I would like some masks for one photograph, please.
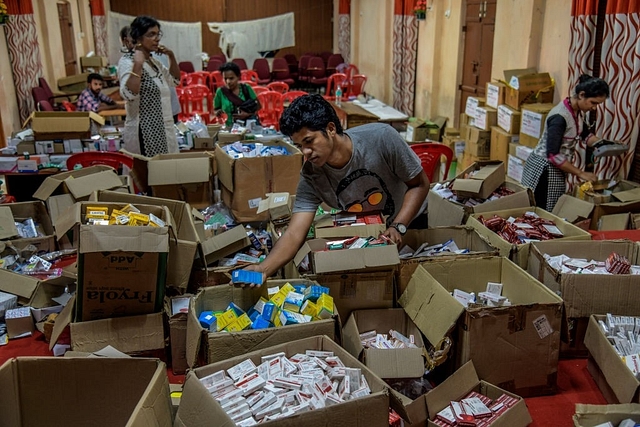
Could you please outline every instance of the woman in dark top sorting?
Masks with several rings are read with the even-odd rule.
[[[591,133],[591,128],[585,121],[585,115],[588,111],[595,110],[598,105],[604,102],[610,93],[609,86],[604,80],[587,75],[581,75],[573,95],[556,105],[549,113],[546,119],[543,134],[538,144],[525,163],[521,182],[525,186],[531,188],[534,192],[536,205],[548,211],[552,211],[560,196],[566,192],[566,174],[572,174],[584,181],[596,181],[596,176],[592,173],[579,169],[572,164],[572,160],[577,144],[584,140],[589,147],[603,139]]]
[[[246,120],[252,118],[257,119],[256,113],[261,107],[256,95],[250,84],[240,83],[241,72],[237,64],[231,62],[223,65],[219,68],[222,74],[225,86],[217,89],[214,100],[214,110],[216,115],[220,116],[222,112],[227,114],[226,127],[231,128],[235,120]]]

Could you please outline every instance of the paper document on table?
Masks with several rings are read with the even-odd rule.
[[[352,103],[377,116],[381,120],[407,120],[408,116],[392,107],[387,105],[376,99],[372,99],[365,103],[360,101],[356,99]]]

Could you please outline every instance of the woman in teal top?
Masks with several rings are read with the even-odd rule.
[[[226,127],[231,128],[235,120],[257,119],[256,113],[261,107],[256,95],[254,91],[250,85],[239,83],[241,73],[239,67],[235,63],[229,62],[221,66],[219,69],[222,74],[225,86],[217,89],[214,100],[214,107],[215,113],[218,117],[223,112],[227,114]]]

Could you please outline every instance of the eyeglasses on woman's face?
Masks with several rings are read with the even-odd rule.
[[[163,35],[162,31],[157,31],[153,30],[149,32],[144,34],[144,37],[148,39],[162,40]]]

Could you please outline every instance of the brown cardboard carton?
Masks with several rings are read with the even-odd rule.
[[[28,307],[18,307],[12,309],[6,310],[4,317],[6,328],[6,333],[9,339],[11,339],[31,335],[35,330],[34,320]]]
[[[191,368],[199,365],[217,362],[244,354],[248,352],[263,349],[270,346],[316,335],[327,335],[339,341],[341,333],[341,324],[337,309],[334,310],[334,314],[330,319],[318,320],[307,323],[262,329],[249,329],[238,332],[209,332],[200,325],[198,317],[203,311],[210,310],[216,311],[225,310],[228,306],[232,302],[245,311],[249,310],[261,297],[268,298],[268,288],[285,285],[285,283],[311,285],[313,281],[302,279],[294,280],[269,280],[264,286],[246,289],[230,286],[216,286],[203,289],[191,300],[187,323],[187,362]]]
[[[601,216],[598,221],[598,231],[625,230],[629,228],[631,217],[630,213],[622,213],[618,214],[605,215]]]
[[[172,370],[175,375],[181,375],[185,373],[188,368],[186,353],[187,331],[188,309],[192,295],[186,294],[165,299],[165,312],[168,316],[169,334],[171,353],[171,364]],[[186,307],[186,311],[179,309]]]
[[[497,125],[497,110],[494,108],[486,106],[482,107],[476,107],[476,115],[474,119],[473,126],[480,129],[486,131],[490,131],[491,127]]]
[[[368,247],[357,249],[325,250],[328,239],[313,239],[304,243],[293,259],[295,265],[300,267],[307,256],[309,257],[310,274],[318,274],[345,271],[351,271],[371,269],[389,269],[399,264],[398,251],[396,245],[389,245],[374,247]]]
[[[368,310],[357,310],[352,312],[343,328],[343,347],[353,356],[359,359],[377,375],[382,378],[420,378],[424,373],[423,344],[420,332],[414,323],[408,317],[403,309],[372,309]],[[396,331],[408,338],[414,336],[416,348],[380,349],[363,347],[359,335],[374,330],[381,334],[388,334],[390,329]]]
[[[13,213],[9,206],[0,206],[0,239],[9,239],[19,237],[18,230],[17,230]]]
[[[468,117],[470,119],[475,119],[476,115],[476,108],[485,106],[486,98],[474,97],[471,96],[467,98],[464,112]],[[469,124],[473,124],[471,120],[465,120],[464,123]]]
[[[521,182],[525,163],[526,162],[514,156],[508,155],[507,172],[507,176],[512,179],[518,182]]]
[[[112,189],[122,186],[122,183],[118,177],[114,169],[108,166],[100,165],[80,169],[48,176],[33,195],[33,198],[45,201],[51,196],[63,194],[71,194],[75,201],[87,200],[93,191]]]
[[[58,112],[36,111],[29,116],[23,125],[23,129],[30,123],[36,141],[63,139],[71,139],[88,138],[92,135],[91,128],[94,123],[101,126],[105,124],[105,119],[97,113],[91,112]]]
[[[429,130],[427,126],[426,121],[418,119],[414,121],[410,121],[407,125],[405,140],[408,142],[423,142],[428,140]]]
[[[128,358],[56,358],[52,357],[26,358],[9,359],[0,368],[0,386],[3,391],[0,407],[4,426],[67,425],[86,425],[88,419],[95,427],[120,426],[146,426],[169,427],[173,424],[169,392],[169,385],[164,362],[152,359]],[[48,391],[46,399],[36,389],[38,384],[45,384]]]
[[[72,351],[95,352],[109,345],[124,353],[131,354],[150,353],[164,357],[165,343],[163,317],[163,313],[157,313],[125,317],[121,317],[88,321],[80,321],[73,314],[77,311],[75,305],[77,298],[73,296],[56,319],[49,347],[50,351],[55,345],[65,329],[70,327],[70,343]]]
[[[266,198],[260,201],[257,212],[259,214],[268,210],[270,219],[274,221],[285,218],[290,217],[292,213],[292,207],[293,201],[289,194],[290,193],[272,193],[266,194]]]
[[[455,401],[465,397],[469,392],[474,391],[478,392],[494,400],[504,394],[517,398],[519,401],[498,418],[492,425],[498,427],[524,427],[530,424],[532,420],[525,403],[524,399],[490,383],[484,380],[479,380],[478,375],[474,367],[474,363],[471,361],[465,364],[446,380],[433,390],[424,396],[428,410],[429,420],[426,426],[433,427],[437,425],[430,420],[435,419],[436,414],[449,405],[451,401]]]
[[[283,352],[287,357],[310,350],[331,351],[342,360],[346,366],[361,369],[372,391],[371,395],[325,408],[297,414],[294,416],[263,423],[266,426],[297,427],[302,425],[307,426],[334,426],[341,425],[350,426],[365,425],[373,427],[388,427],[389,403],[397,410],[404,413],[400,403],[384,382],[370,370],[329,338],[325,336],[315,336],[270,346],[192,370],[187,375],[180,404],[175,421],[174,426],[179,427],[206,425],[215,420],[218,427],[230,427],[236,426],[198,379],[218,371],[226,369],[245,360],[250,359],[259,365],[262,356]]]
[[[108,59],[106,57],[98,56],[84,56],[80,58],[80,63],[81,67],[88,67],[99,68],[106,67],[108,63]]]
[[[221,148],[228,144],[220,142],[217,144],[215,154],[217,163],[219,180],[222,184],[222,195],[224,203],[229,206],[236,220],[242,222],[268,220],[268,213],[256,214],[259,203],[268,193],[281,192],[296,193],[302,162],[302,153],[292,145],[282,141],[264,142],[265,145],[285,147],[290,154],[285,156],[279,156],[233,159]]]
[[[533,104],[522,107],[520,131],[520,144],[521,144],[531,147],[536,147],[544,132],[546,118],[549,112],[555,105],[548,103],[550,104]]]
[[[497,115],[497,120],[498,126],[508,133],[513,134],[519,134],[520,131],[521,115],[520,111],[514,109],[506,105],[499,105]]]
[[[640,402],[639,392],[640,382],[622,360],[601,329],[598,323],[599,320],[606,321],[606,315],[590,315],[589,324],[585,336],[585,345],[588,349],[597,367],[601,371],[603,384],[598,384],[600,388],[604,385],[610,389],[611,394],[603,392],[609,403],[636,403]],[[611,314],[619,314],[615,312]]]
[[[357,224],[342,226],[334,226],[333,215],[326,215],[314,221],[315,238],[321,238],[328,239],[344,237],[346,238],[355,236],[366,237],[372,236],[377,237],[386,230],[387,226],[383,219],[382,224]]]
[[[216,172],[216,165],[213,153],[205,152],[186,152],[173,154],[161,154],[150,158],[129,153],[134,159],[134,167],[132,172],[138,184],[143,190],[150,187],[155,197],[184,201],[197,208],[202,209],[212,204],[213,198],[213,186],[212,179]]]
[[[56,250],[55,237],[55,232],[44,203],[40,201],[27,202],[7,204],[6,207],[0,207],[0,239],[5,239],[2,235],[3,226],[2,223],[4,217],[15,229],[15,222],[22,222],[29,218],[33,219],[40,236],[31,238],[23,238],[15,236],[9,240],[5,241],[15,247],[20,249],[32,244],[37,248],[38,252],[52,252]]]
[[[6,292],[17,296],[19,305],[32,307],[37,309],[50,306],[55,304],[51,301],[51,296],[58,296],[63,292],[58,292],[61,288],[63,291],[65,287],[73,284],[75,280],[64,277],[55,278],[46,280],[40,280],[31,276],[18,274],[12,271],[4,269],[0,269],[0,291]]]
[[[455,365],[460,366],[472,359],[479,375],[492,383],[525,397],[555,393],[562,313],[562,299],[556,295],[526,272],[505,258],[494,257],[490,258],[469,258],[423,264],[417,268],[406,290],[399,299],[400,304],[424,334],[432,345],[439,343],[454,327],[457,332]],[[506,307],[493,307],[465,308],[449,294],[456,288],[477,294],[486,290],[487,282],[503,283],[502,295],[508,298],[513,305]]]
[[[505,82],[508,86],[506,90],[505,99],[505,104],[517,110],[524,104],[539,103],[549,103],[553,102],[554,88],[554,83],[549,73],[537,73],[533,67],[528,69],[504,70]]]
[[[394,305],[394,286],[395,270],[383,270],[381,271],[366,271],[361,273],[321,274],[313,276],[307,276],[311,279],[315,280],[321,285],[329,288],[335,304],[341,316],[347,319],[353,310],[381,308],[392,308]]]
[[[473,214],[469,216],[466,224],[478,230],[479,234],[487,238],[489,242],[500,250],[500,255],[509,258],[522,268],[526,269],[528,260],[529,248],[529,243],[515,245],[508,242],[484,226],[477,218],[481,215],[485,218],[490,218],[494,216],[498,216],[502,218],[517,217],[522,215],[527,212],[532,212],[543,218],[552,220],[559,229],[563,233],[564,237],[556,239],[553,241],[570,240],[591,240],[591,235],[587,232],[564,220],[538,207],[530,207],[490,212],[485,212],[481,214]]]
[[[490,82],[492,81],[486,83],[486,105],[492,108],[497,109],[500,105],[504,104],[507,84],[506,86],[504,83],[498,82]]]
[[[563,194],[559,199],[551,213],[571,223],[575,224],[589,218],[594,208],[594,204],[571,196],[567,194]]]
[[[245,229],[241,225],[237,226],[218,235],[210,236],[205,233],[204,226],[204,217],[198,212],[194,210],[193,213],[195,227],[199,237],[202,253],[199,257],[199,262],[200,266],[206,266],[226,256],[240,251],[251,244]]]
[[[162,227],[140,226],[141,227],[111,225],[105,226],[83,225],[87,207],[95,204],[95,202],[79,202],[55,223],[58,236],[73,234],[71,239],[78,251],[78,320],[92,320],[155,313],[161,311],[166,281],[167,256],[169,249],[169,234],[173,227],[171,215],[167,208],[147,205],[135,205],[142,213],[153,214],[167,223]],[[109,216],[113,209],[122,209],[126,204],[100,202],[100,206],[107,206]]]
[[[625,203],[640,200],[640,184],[631,181],[623,180],[616,183],[608,180],[595,182],[598,189],[583,191],[576,187],[574,191],[574,196],[597,205],[605,203],[616,202],[621,202]]]
[[[450,226],[448,227],[441,227],[418,230],[409,229],[403,238],[403,243],[414,249],[418,249],[422,244],[427,243],[431,245],[441,244],[446,242],[451,239],[455,242],[459,249],[467,249],[469,252],[462,254],[456,254],[449,252],[443,252],[433,256],[428,257],[406,258],[401,259],[398,277],[398,296],[403,294],[417,267],[425,262],[438,261],[446,259],[454,259],[460,257],[464,258],[478,256],[493,256],[498,255],[499,251],[489,243],[486,239],[481,236],[471,227],[459,226]]]
[[[632,213],[630,214],[640,213],[640,200],[627,202],[612,202],[599,204],[595,206],[591,219],[590,230],[597,230],[600,218],[606,215]]]
[[[461,178],[457,178],[454,182],[452,189],[459,195],[463,197],[478,197],[486,200],[505,180],[505,172],[503,162],[490,164],[480,165],[472,176]]]
[[[465,145],[465,150],[462,157],[461,167],[464,169],[468,168],[474,164],[479,162],[483,162],[490,161],[490,157],[483,157],[475,156],[470,153],[466,150],[466,143]]]
[[[509,144],[519,142],[519,135],[515,134],[510,134],[498,127],[492,125],[491,130],[490,158],[495,160],[499,160],[507,163],[508,158],[507,157],[509,150]]]
[[[583,345],[585,331],[580,328],[569,328],[570,324],[576,325],[580,322],[586,323],[589,316],[595,313],[614,313],[618,315],[640,315],[640,276],[629,275],[564,274],[554,268],[545,260],[544,255],[555,256],[564,254],[570,257],[600,261],[604,262],[609,255],[614,252],[626,257],[633,263],[637,263],[638,248],[634,243],[627,241],[571,241],[552,241],[536,242],[531,245],[527,271],[551,290],[562,297],[564,301],[564,312],[563,339],[575,348],[579,348]],[[605,286],[608,292],[602,291]]]
[[[575,407],[575,413],[573,416],[574,427],[596,427],[600,425],[606,425],[607,422],[617,425],[626,419],[631,419],[635,420],[640,419],[640,404],[626,403],[628,404],[606,405],[591,405],[578,403]]]

